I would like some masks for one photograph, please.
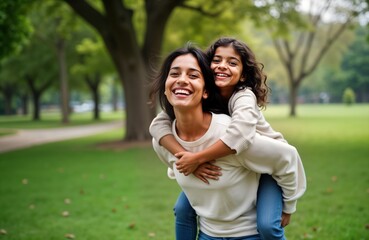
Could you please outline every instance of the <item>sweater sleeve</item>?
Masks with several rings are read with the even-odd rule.
[[[172,123],[168,115],[163,111],[161,111],[153,120],[150,125],[149,130],[150,133],[153,138],[158,142],[159,142],[161,138],[165,136],[165,135],[172,134],[171,123],[172,125]]]
[[[235,93],[231,98],[229,102],[229,108],[231,115],[231,122],[227,129],[225,134],[220,139],[229,147],[237,152],[237,154],[247,149],[252,142],[256,133],[256,127],[260,111],[259,110],[256,103],[256,98],[251,90],[242,90]]]
[[[280,141],[256,134],[253,143],[249,146],[248,150],[242,152],[236,156],[243,166],[255,172],[263,174],[270,174],[275,179],[282,190],[284,205],[282,210],[286,213],[292,213],[296,211],[297,200],[303,195],[306,190],[306,179],[304,169],[300,157],[296,148],[286,143]]]
[[[256,132],[260,134],[261,135],[271,138],[287,143],[287,141],[286,141],[281,133],[274,130],[271,126],[266,120],[262,113],[260,111],[259,119],[258,123],[256,127]]]
[[[157,154],[160,160],[168,167],[167,170],[167,176],[171,179],[175,179],[175,176],[173,170],[173,165],[177,158],[163,147],[159,145],[159,144],[153,137],[152,142],[153,148]]]
[[[244,89],[234,93],[229,102],[229,111],[231,114],[231,122],[227,129],[225,134],[220,138],[227,146],[236,151],[236,155],[247,149],[252,142],[256,133],[271,138],[284,142],[287,142],[281,133],[274,130],[271,126],[265,119],[257,104],[256,97],[252,91],[248,89]]]

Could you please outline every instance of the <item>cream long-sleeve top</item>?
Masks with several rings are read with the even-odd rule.
[[[222,176],[217,181],[209,180],[211,184],[205,184],[193,175],[185,176],[172,166],[177,159],[153,138],[153,146],[160,159],[164,163],[173,171],[176,180],[185,193],[190,203],[199,217],[199,229],[210,236],[219,237],[237,237],[257,234],[256,225],[256,199],[259,180],[261,173],[271,174],[283,190],[286,212],[294,212],[297,198],[302,196],[306,188],[306,181],[304,171],[296,148],[286,143],[263,136],[255,134],[253,142],[249,147],[247,151],[243,151],[238,154],[233,154],[217,159],[217,165],[222,168]],[[214,144],[225,132],[231,121],[229,116],[221,114],[212,114],[212,120],[208,131],[198,140],[191,142],[184,141],[179,138],[175,129],[175,121],[173,122],[171,133],[182,146],[189,151],[194,152],[200,151]]]
[[[285,142],[286,141],[281,133],[274,130],[264,117],[257,104],[256,97],[250,89],[244,88],[234,93],[231,97],[228,103],[228,109],[232,120],[224,135],[219,138],[227,145],[227,146],[236,151],[237,154],[242,151],[246,150],[253,141],[255,134],[258,133],[261,135]],[[168,115],[162,111],[154,119],[151,124],[149,130],[151,135],[158,141],[166,135],[171,134],[171,121]]]

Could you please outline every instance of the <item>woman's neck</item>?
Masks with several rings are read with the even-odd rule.
[[[177,134],[182,140],[187,141],[194,141],[202,137],[207,131],[210,125],[211,121],[211,113],[207,112],[203,112],[201,108],[198,111],[184,112],[175,111],[176,119],[176,128]]]

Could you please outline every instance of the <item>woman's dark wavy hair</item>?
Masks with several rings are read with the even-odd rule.
[[[221,100],[221,97],[218,89],[215,84],[214,77],[212,70],[211,70],[209,61],[205,53],[201,50],[195,47],[191,44],[187,44],[185,47],[177,49],[168,55],[163,62],[162,66],[153,83],[151,88],[150,95],[151,103],[155,102],[157,96],[161,107],[169,116],[172,120],[176,118],[175,117],[173,107],[169,102],[164,94],[165,90],[165,83],[169,73],[172,64],[175,59],[180,56],[190,54],[196,58],[202,73],[205,83],[205,89],[208,93],[208,98],[202,100],[202,105],[203,111],[209,111],[217,113],[224,113],[226,109]]]
[[[213,58],[218,47],[225,47],[232,46],[235,51],[239,54],[243,67],[242,76],[247,80],[243,82],[239,81],[236,86],[235,91],[248,87],[253,91],[256,96],[258,106],[264,109],[267,103],[268,94],[270,90],[266,83],[267,77],[263,72],[264,65],[256,61],[255,55],[249,47],[244,43],[233,38],[224,37],[219,39],[212,44],[208,49],[206,53],[210,62]]]

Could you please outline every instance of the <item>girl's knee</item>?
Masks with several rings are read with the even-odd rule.
[[[266,221],[258,221],[257,224],[258,231],[262,237],[262,239],[274,240],[281,240],[285,239],[284,236],[284,230],[280,225]]]

